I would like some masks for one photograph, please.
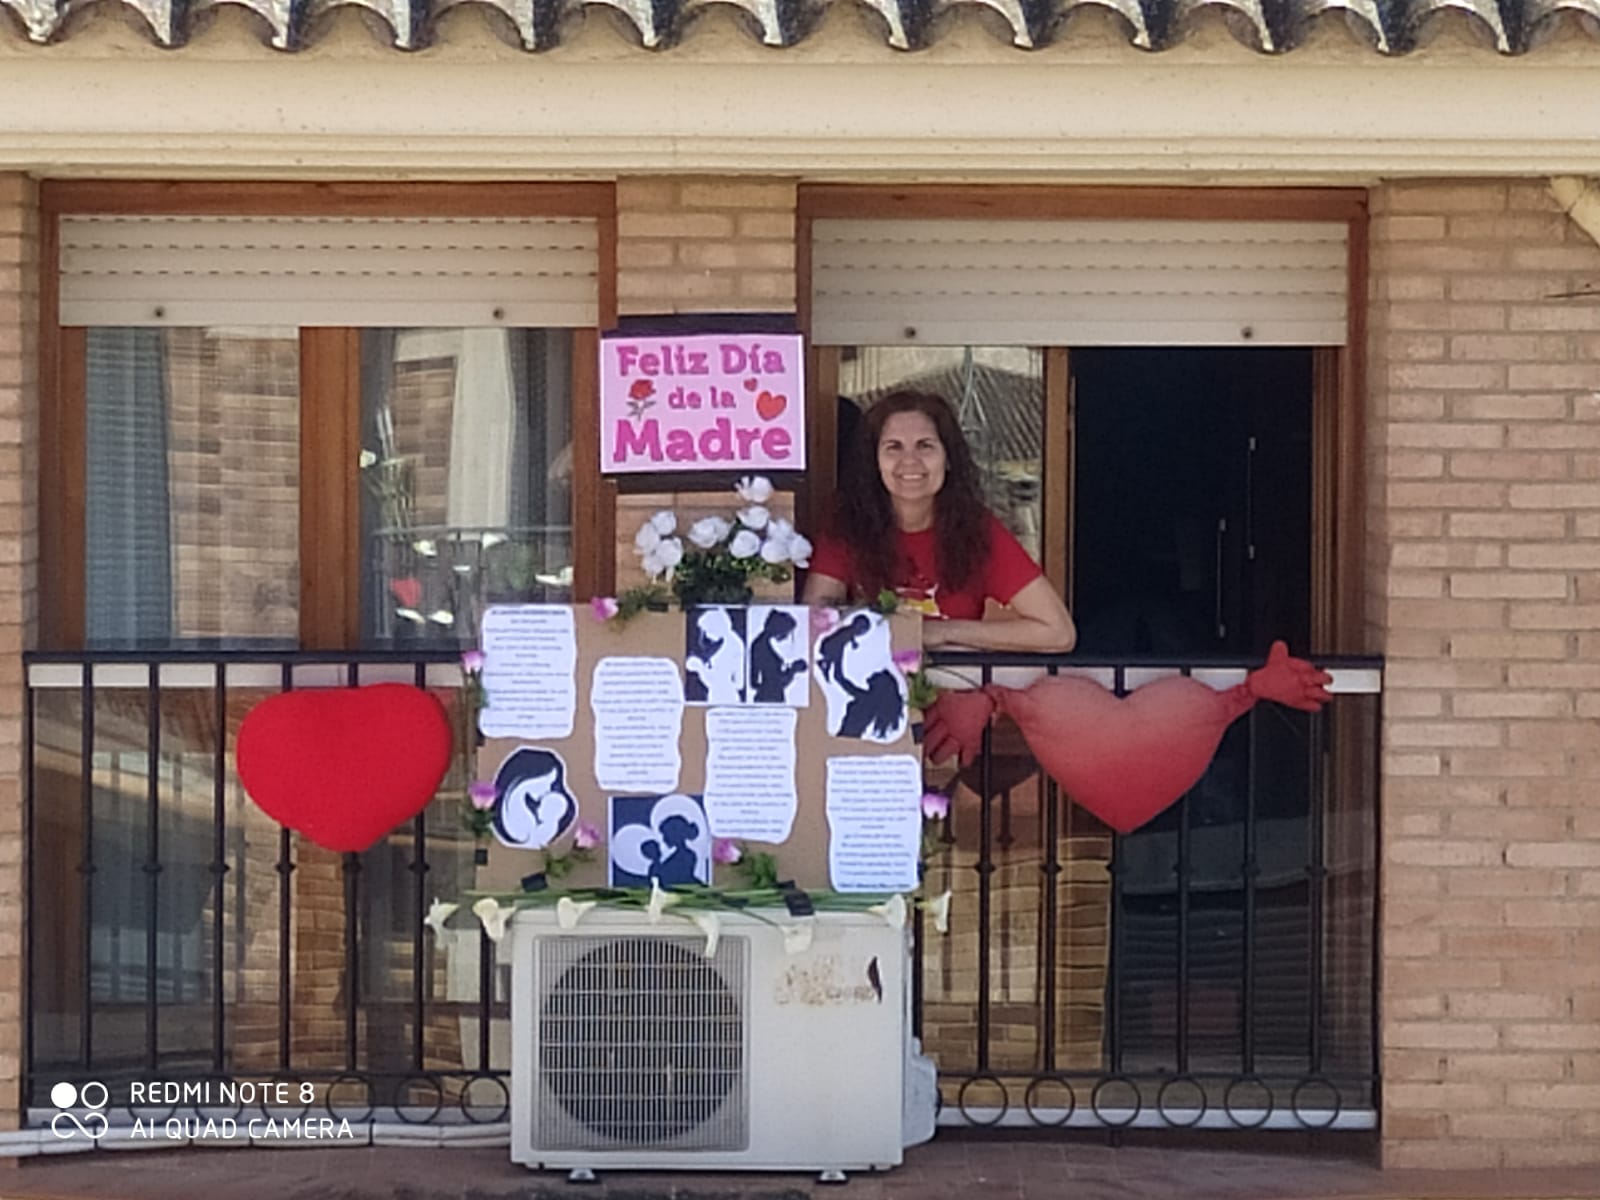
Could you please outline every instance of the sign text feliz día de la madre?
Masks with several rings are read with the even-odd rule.
[[[607,336],[601,340],[602,471],[609,472],[696,470],[795,470],[804,468],[803,348],[799,334],[698,334],[694,335]]]

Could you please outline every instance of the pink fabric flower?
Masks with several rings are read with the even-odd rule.
[[[942,820],[948,816],[950,800],[947,795],[936,792],[925,792],[921,799],[921,811],[926,820]]]
[[[480,811],[486,811],[494,807],[496,796],[496,788],[493,782],[482,780],[478,780],[471,783],[468,788],[468,797],[473,807]]]
[[[619,610],[618,604],[615,598],[611,597],[597,596],[592,599],[590,603],[592,612],[596,620],[607,621],[616,616]]]
[[[920,669],[920,651],[915,649],[908,649],[895,652],[892,656],[893,664],[902,671],[908,673],[914,673]]]
[[[839,611],[831,606],[813,607],[810,611],[810,622],[813,635],[820,636],[833,630],[842,621]]]
[[[464,651],[461,657],[461,667],[468,675],[476,675],[482,672],[486,663],[486,657],[483,651],[476,649]]]
[[[720,838],[714,840],[712,851],[713,862],[723,865],[730,865],[738,863],[742,858],[742,849],[738,843],[730,839]]]
[[[590,850],[600,846],[602,839],[601,830],[590,822],[579,821],[576,826],[574,836],[574,847],[579,850]]]

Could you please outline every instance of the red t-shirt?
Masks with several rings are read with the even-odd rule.
[[[947,590],[938,585],[935,529],[898,533],[901,565],[894,588],[909,605],[922,609],[927,615],[955,619],[982,619],[987,598],[1007,605],[1024,586],[1041,576],[1042,571],[1007,528],[993,514],[988,515],[989,545],[987,560],[970,582],[959,591]],[[831,536],[819,537],[808,567],[812,572],[843,581],[853,590],[861,586],[849,546]]]

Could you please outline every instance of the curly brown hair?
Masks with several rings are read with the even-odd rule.
[[[850,581],[868,597],[894,585],[902,566],[898,553],[898,531],[892,501],[882,479],[878,463],[878,447],[886,421],[899,413],[918,412],[932,420],[947,457],[945,482],[935,498],[936,562],[942,590],[961,590],[980,572],[990,549],[989,523],[978,469],[950,405],[939,395],[908,390],[890,393],[868,409],[850,448],[836,506],[833,533],[850,551],[858,579]]]

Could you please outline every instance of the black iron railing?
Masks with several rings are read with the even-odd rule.
[[[233,737],[244,711],[264,695],[297,687],[403,679],[455,700],[460,681],[453,651],[38,653],[27,655],[27,967],[25,1085],[29,1106],[48,1114],[55,1082],[103,1082],[124,1111],[137,1081],[284,1081],[315,1085],[309,1115],[466,1127],[506,1120],[509,1065],[505,964],[467,913],[438,935],[425,926],[431,901],[471,887],[475,849],[462,817],[464,780],[454,771],[429,809],[364,854],[330,855],[275,825],[246,799],[232,771]],[[917,1031],[940,1067],[945,1122],[977,1125],[1370,1128],[1377,1108],[1375,870],[1379,661],[1332,659],[1342,693],[1317,717],[1260,705],[1234,725],[1201,783],[1143,830],[1118,837],[1068,802],[1004,724],[991,727],[978,763],[941,783],[954,799],[926,886],[954,892],[951,933],[940,938],[919,912],[913,985]],[[1018,671],[1091,672],[1121,695],[1148,676],[1182,671],[1222,684],[1247,665],[1236,660],[1139,661],[948,652],[932,659],[947,673],[984,685]],[[216,1087],[186,1107],[215,1110]]]

